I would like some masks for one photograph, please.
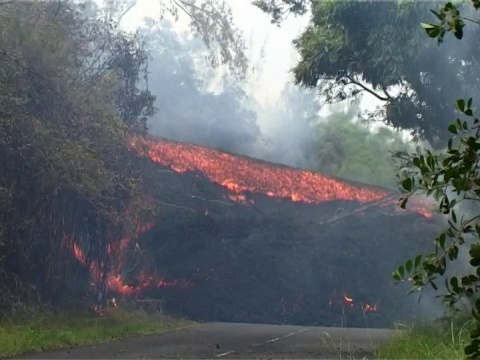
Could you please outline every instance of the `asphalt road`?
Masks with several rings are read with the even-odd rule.
[[[56,351],[25,355],[15,358],[32,359],[207,359],[305,359],[309,358],[322,359],[371,359],[375,348],[387,341],[395,334],[395,330],[375,329],[337,328],[244,324],[222,323],[208,323],[154,335],[127,339],[94,346],[88,346]]]

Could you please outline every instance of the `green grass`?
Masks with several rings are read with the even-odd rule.
[[[468,342],[468,328],[469,322],[462,325],[452,323],[442,328],[438,325],[428,324],[413,326],[403,334],[398,336],[385,346],[379,349],[376,355],[376,359],[463,359],[465,358],[463,349]]]
[[[28,319],[4,321],[0,323],[0,358],[26,352],[41,351],[103,342],[128,336],[152,334],[175,328],[191,325],[188,321],[169,318],[164,316],[148,314],[142,311],[126,312],[118,308],[109,310],[103,317],[91,315],[51,314],[39,314]]]

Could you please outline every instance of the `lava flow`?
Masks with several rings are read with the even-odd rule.
[[[263,193],[273,197],[289,198],[293,201],[301,201],[309,203],[317,203],[332,200],[353,200],[363,203],[381,199],[390,194],[385,190],[368,187],[345,182],[319,173],[276,165],[226,153],[217,150],[196,145],[162,140],[143,139],[142,143],[147,146],[148,155],[152,160],[165,166],[169,166],[177,172],[184,172],[190,170],[200,171],[212,181],[221,185],[236,193],[249,192]]]
[[[131,146],[140,153],[146,155],[153,161],[172,168],[175,172],[197,171],[201,172],[213,182],[222,185],[234,193],[230,198],[245,202],[244,193],[249,192],[262,193],[268,196],[282,198],[287,198],[297,202],[318,203],[334,200],[345,200],[356,201],[360,203],[370,203],[392,196],[392,192],[385,189],[342,180],[316,172],[297,169],[253,159],[244,156],[234,155],[198,145],[148,138],[132,138]],[[411,210],[419,213],[426,217],[432,216],[423,200],[417,200]],[[395,203],[395,199],[391,203]]]
[[[88,267],[93,284],[99,278],[101,273],[107,273],[106,283],[109,290],[115,293],[128,296],[138,295],[144,290],[152,287],[163,288],[167,287],[186,288],[191,284],[188,281],[180,280],[167,281],[148,274],[145,270],[141,270],[137,278],[136,285],[127,285],[121,274],[126,258],[128,245],[134,237],[125,237],[118,242],[115,246],[111,244],[107,245],[107,252],[112,261],[112,267],[106,271],[103,264],[99,265],[92,261],[89,265],[83,250],[77,244],[73,244],[73,252],[75,257],[84,265]],[[150,223],[138,229],[136,236],[152,227]]]

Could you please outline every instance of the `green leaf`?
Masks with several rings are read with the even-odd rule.
[[[422,259],[422,255],[417,255],[414,260],[414,267],[417,268],[420,264]]]
[[[443,251],[445,248],[446,234],[444,233],[442,233],[438,238],[437,241],[439,246]]]
[[[451,137],[448,141],[448,149],[450,150],[452,148],[453,140]]]
[[[476,243],[475,243],[471,245],[469,253],[472,258],[479,258],[480,260],[480,245]]]
[[[437,25],[425,23],[421,23],[421,25],[425,30],[428,36],[432,38],[438,38],[441,33],[441,27]]]
[[[465,108],[465,101],[462,99],[458,99],[456,102],[456,106],[460,111],[464,112]]]
[[[406,262],[405,266],[406,268],[406,272],[409,273],[410,273],[413,267],[413,263],[411,259],[410,259]]]
[[[448,126],[448,131],[449,131],[454,134],[457,134],[458,132],[457,127],[453,124],[452,124]]]
[[[403,189],[409,192],[412,190],[412,184],[413,186],[411,178],[405,178],[402,183],[402,187],[405,188]]]
[[[470,261],[470,265],[475,266],[473,267],[480,266],[480,258],[472,258]]]
[[[414,157],[413,160],[414,165],[418,167],[419,167],[421,166],[420,161],[421,160],[417,157]]]
[[[461,25],[457,25],[455,28],[454,34],[457,39],[462,39],[463,37],[463,26],[464,28],[463,24]]]
[[[459,286],[458,279],[456,277],[452,277],[450,280],[450,283],[454,291],[457,292],[459,288]]]

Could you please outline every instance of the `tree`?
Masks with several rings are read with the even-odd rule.
[[[393,272],[393,278],[398,281],[412,281],[412,292],[429,284],[437,291],[439,279],[445,280],[446,292],[442,297],[448,309],[455,311],[461,300],[466,299],[471,305],[471,312],[473,323],[470,334],[470,343],[464,348],[468,359],[480,359],[480,219],[478,203],[480,199],[480,174],[478,168],[480,160],[480,120],[474,116],[473,98],[456,100],[455,106],[457,118],[448,126],[448,131],[453,135],[448,139],[446,148],[436,151],[422,150],[404,157],[400,179],[404,196],[400,203],[403,208],[407,205],[409,198],[414,194],[422,193],[435,198],[438,202],[439,212],[448,218],[448,226],[435,240],[435,251],[425,255],[421,254],[407,261]],[[449,2],[439,9],[432,9],[439,23],[422,23],[422,27],[431,38],[436,38],[441,44],[448,32],[453,32],[457,39],[463,39],[465,23],[470,22],[478,25],[480,22],[464,15],[458,5]],[[465,268],[464,257],[460,253],[468,251],[469,266]],[[471,2],[475,11],[480,7],[480,3],[475,0]],[[460,261],[460,270],[452,272]]]
[[[132,103],[128,101],[139,94],[141,85],[135,73],[146,57],[129,57],[142,45],[97,17],[95,7],[88,8],[69,2],[14,2],[0,6],[0,145],[0,306],[2,313],[16,302],[15,297],[29,289],[34,289],[44,302],[59,305],[68,300],[81,300],[82,292],[89,289],[88,278],[79,276],[79,267],[73,258],[73,243],[88,250],[87,259],[102,269],[109,267],[107,255],[108,246],[114,246],[123,235],[133,232],[138,214],[124,214],[141,196],[142,183],[126,142],[125,129],[141,123],[143,110],[150,106],[150,99],[142,98]],[[99,271],[97,282],[97,294],[104,293],[105,271]],[[120,99],[118,94],[126,92],[128,96]]]
[[[213,67],[226,66],[236,77],[241,79],[246,76],[248,69],[248,60],[245,53],[246,48],[242,32],[234,24],[232,11],[226,0],[168,0],[160,2],[160,19],[154,19],[162,21],[169,17],[174,21],[178,21],[182,15],[189,20],[191,34],[202,39],[209,52],[209,62]],[[104,13],[105,21],[119,24],[122,19],[136,4],[138,0],[104,0]]]
[[[424,43],[423,30],[417,23],[424,22],[430,8],[435,7],[434,2],[394,1],[385,2],[369,1],[347,1],[311,1],[311,22],[305,31],[294,43],[302,58],[293,70],[296,83],[309,87],[318,87],[324,101],[330,103],[354,98],[361,93],[368,93],[385,103],[385,107],[366,115],[372,121],[381,121],[396,128],[409,129],[416,137],[428,140],[433,146],[442,146],[448,135],[444,129],[454,115],[450,105],[457,96],[465,97],[467,93],[478,92],[480,82],[472,79],[479,79],[480,74],[477,66],[480,56],[477,45],[479,28],[471,28],[466,34],[473,45],[461,47],[449,42],[447,47],[440,48],[434,43]],[[284,18],[278,14],[292,12],[303,15],[309,7],[306,0],[265,0],[254,3],[272,16],[274,21],[279,22]]]
[[[395,165],[393,158],[393,154],[398,151],[402,151],[410,146],[400,138],[400,134],[386,127],[379,128],[375,133],[359,121],[354,119],[359,110],[358,103],[354,106],[336,109],[325,119],[316,125],[317,137],[313,151],[317,164],[316,170],[324,172],[343,178],[370,184],[392,188],[396,188]]]

